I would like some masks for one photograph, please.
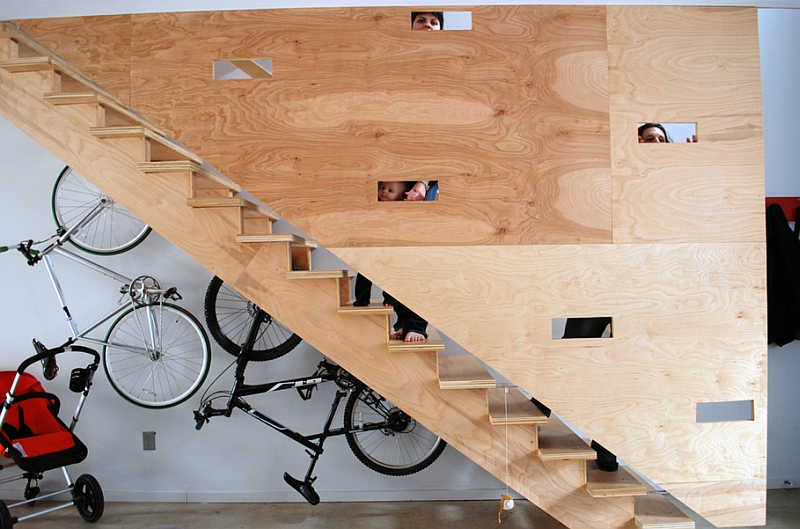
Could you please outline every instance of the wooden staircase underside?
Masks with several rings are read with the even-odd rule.
[[[350,263],[407,304],[474,355],[543,402],[718,526],[763,524],[765,500],[766,407],[766,351],[764,343],[764,246],[758,222],[760,172],[752,160],[760,151],[760,116],[746,116],[749,132],[736,131],[736,117],[709,118],[707,125],[717,133],[718,143],[698,144],[673,184],[693,185],[699,168],[713,177],[732,177],[736,184],[723,186],[731,210],[745,212],[734,222],[715,221],[707,212],[694,224],[708,202],[682,199],[679,192],[661,193],[646,176],[646,165],[674,160],[676,151],[636,151],[624,138],[643,113],[613,91],[627,86],[625,65],[638,64],[627,48],[636,23],[651,31],[638,11],[608,8],[608,40],[617,67],[610,70],[612,151],[607,230],[561,232],[561,242],[587,236],[595,244],[494,246],[389,246],[375,234],[376,247],[346,238],[359,225],[369,235],[379,217],[325,213],[325,199],[302,194],[302,180],[246,171],[226,160],[243,152],[209,152],[230,145],[219,141],[195,142],[198,128],[183,130],[180,114],[147,113],[192,148],[174,147],[153,125],[113,122],[126,108],[106,92],[69,105],[67,96],[47,96],[61,89],[50,68],[34,64],[0,71],[0,113],[197,260],[267,310],[325,354],[389,398],[495,476],[505,481],[505,430],[489,423],[485,389],[460,389],[456,399],[440,388],[439,363],[433,352],[391,350],[386,313],[341,314],[350,286],[342,271],[290,271],[296,239],[271,233],[269,225],[247,231],[265,212],[234,201],[239,184]],[[550,461],[538,441],[537,424],[513,424],[508,426],[511,470],[508,484],[569,527],[631,527],[635,499],[599,482],[587,486],[586,454],[557,455]],[[599,340],[552,340],[552,318],[613,316],[614,338]],[[694,417],[697,403],[753,400],[754,420],[699,424]],[[197,152],[237,182],[222,198],[208,198],[196,170],[184,166],[200,160]],[[753,29],[752,11],[721,11],[721,21]],[[695,11],[658,11],[704,27],[709,21]],[[387,212],[405,228],[419,211],[394,209]],[[654,200],[655,222],[643,222],[640,200]],[[709,159],[729,155],[731,164],[719,171],[710,169]],[[700,184],[710,196],[720,196],[720,183]],[[660,517],[658,499],[641,508]],[[82,95],[86,90],[67,81],[65,91]],[[442,226],[459,224],[455,215]]]
[[[388,352],[388,316],[384,314],[353,316],[340,314],[339,279],[345,275],[327,272],[309,279],[290,279],[290,242],[240,243],[235,240],[241,229],[241,217],[237,207],[189,207],[189,174],[177,175],[173,170],[140,172],[139,164],[152,162],[143,158],[142,138],[124,136],[114,139],[113,147],[89,131],[97,122],[98,111],[95,102],[55,106],[43,97],[53,86],[52,67],[14,74],[0,67],[0,113],[66,163],[95,184],[228,283],[241,291],[302,336],[309,336],[311,344],[404,409],[495,476],[505,481],[505,456],[506,430],[489,424],[485,389],[458,390],[458,398],[443,397],[437,381],[437,357],[434,353]],[[606,527],[629,527],[633,519],[633,496],[591,496],[586,490],[585,460],[543,461],[536,457],[537,425],[523,424],[508,426],[509,463],[511,470],[509,485],[570,527],[596,527],[600,519]]]

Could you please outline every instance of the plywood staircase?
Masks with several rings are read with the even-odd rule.
[[[427,342],[411,344],[388,339],[391,312],[380,304],[355,308],[350,297],[350,271],[312,269],[313,242],[293,234],[273,233],[271,228],[278,217],[267,208],[246,198],[240,187],[208,167],[200,159],[13,25],[4,22],[0,29],[0,113],[183,250],[290,327],[325,354],[404,409],[468,457],[566,525],[575,528],[673,528],[694,527],[690,519],[676,513],[664,497],[647,495],[647,487],[624,468],[615,473],[600,472],[592,462],[595,451],[555,416],[548,418],[515,388],[499,385],[476,358],[468,355],[448,355],[435,330]]]

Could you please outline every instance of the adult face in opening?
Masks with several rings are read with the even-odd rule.
[[[653,126],[647,128],[642,131],[638,138],[638,143],[667,143],[668,141],[665,133],[658,127]]]
[[[440,30],[441,28],[439,20],[433,13],[429,12],[427,13],[418,13],[414,19],[412,26],[412,30]]]

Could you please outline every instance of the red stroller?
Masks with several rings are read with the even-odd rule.
[[[0,481],[5,483],[17,480],[27,480],[23,501],[8,506],[0,500],[0,529],[11,529],[14,523],[74,505],[85,521],[96,522],[101,518],[104,508],[103,493],[97,480],[89,474],[82,474],[73,484],[66,467],[84,460],[89,451],[73,432],[100,361],[100,356],[95,350],[70,344],[49,351],[39,342],[33,341],[38,354],[23,361],[16,371],[0,371],[0,390],[8,393],[0,414],[0,442],[3,448],[2,456],[14,460],[0,467],[18,466],[22,473]],[[45,378],[52,379],[57,371],[56,356],[65,352],[85,353],[92,356],[92,362],[85,368],[72,369],[69,385],[71,391],[81,394],[69,428],[59,418],[60,401],[56,395],[45,392],[39,381],[24,370],[39,361],[45,368]],[[70,501],[21,516],[12,516],[10,509],[68,492],[72,495]],[[39,496],[38,483],[44,472],[61,467],[67,485],[65,489]]]

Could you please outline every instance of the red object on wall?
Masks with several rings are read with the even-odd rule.
[[[765,201],[766,203],[765,207],[768,207],[773,204],[778,204],[781,206],[788,221],[795,221],[795,215],[798,207],[800,207],[800,197],[766,197]]]

